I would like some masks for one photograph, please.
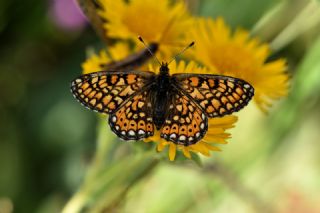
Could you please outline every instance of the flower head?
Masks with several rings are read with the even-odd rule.
[[[142,36],[146,41],[160,44],[160,49],[167,52],[168,50],[164,46],[168,47],[171,44],[179,44],[184,36],[186,29],[188,29],[192,22],[192,20],[188,13],[184,2],[178,1],[173,4],[168,0],[164,0],[156,2],[153,0],[132,0],[128,2],[121,0],[113,1],[115,0],[100,0],[103,10],[99,11],[99,15],[107,21],[104,26],[108,37],[118,39],[129,39],[137,43],[137,37]]]
[[[206,156],[210,156],[210,151],[221,151],[218,147],[212,144],[223,144],[227,143],[226,139],[230,138],[230,134],[225,132],[226,129],[232,128],[237,120],[237,116],[227,116],[220,118],[215,118],[209,119],[208,124],[208,130],[204,138],[199,141],[195,144],[187,146],[179,145],[161,138],[160,135],[161,130],[156,132],[154,136],[151,137],[144,140],[146,142],[157,142],[157,151],[163,151],[167,147],[169,147],[169,158],[172,162],[175,158],[177,150],[181,150],[183,152],[184,156],[190,159],[191,157],[190,152],[199,153]],[[178,73],[207,73],[206,69],[199,67],[196,63],[192,61],[187,64],[183,61],[182,61],[177,64],[174,60],[169,66],[171,74]],[[151,65],[149,70],[156,71]]]
[[[260,108],[264,111],[271,105],[271,101],[286,95],[288,88],[288,76],[285,72],[286,68],[286,61],[283,59],[276,60],[271,62],[266,62],[271,52],[268,45],[259,41],[258,39],[249,37],[249,32],[239,29],[232,33],[221,17],[216,20],[199,18],[191,29],[192,38],[197,42],[194,51],[194,57],[216,74],[226,75],[246,80],[255,88],[255,94],[254,99]]]

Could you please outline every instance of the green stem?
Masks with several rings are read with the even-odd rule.
[[[83,183],[79,188],[79,189],[66,204],[62,211],[64,213],[93,212],[101,212],[115,208],[120,204],[128,190],[144,177],[152,172],[158,163],[159,162],[155,155],[154,150],[137,153],[126,153],[119,158],[115,153],[125,146],[132,146],[135,144],[123,143],[125,142],[120,143],[116,137],[105,127],[105,122],[101,122],[98,131],[98,136],[97,149],[91,165],[88,170],[87,174]]]
[[[279,3],[265,15],[261,19],[254,27],[252,30],[252,33],[260,38],[265,41],[271,41],[270,47],[275,51],[279,51],[299,36],[311,29],[320,23],[320,5],[319,1],[311,0],[289,0],[285,1],[279,1]]]
[[[274,212],[274,211],[269,204],[262,199],[257,193],[252,190],[248,188],[243,184],[241,182],[237,176],[237,175],[233,173],[230,169],[220,162],[216,161],[215,163],[212,163],[204,166],[203,170],[207,173],[219,178],[221,181],[241,198],[252,207],[255,212],[266,213]]]
[[[320,5],[318,1],[311,0],[305,7],[294,19],[282,32],[278,34],[278,35],[271,43],[271,45],[272,49],[277,50],[281,49],[288,44],[298,37],[300,35],[306,32],[315,26],[320,23]]]

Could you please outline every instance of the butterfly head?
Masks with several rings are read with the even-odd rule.
[[[160,63],[159,59],[156,57],[150,47],[146,44],[141,36],[138,37],[138,38],[140,41],[146,48],[156,61],[159,63],[160,67],[160,74],[165,75],[169,75],[169,69],[168,67],[171,62],[177,59],[177,57],[184,53],[186,50],[193,46],[195,42],[193,41],[181,51],[173,57],[171,61],[169,62],[164,62]]]
[[[168,75],[169,74],[169,70],[168,65],[170,65],[166,62],[162,62],[160,68],[160,74],[163,75]]]

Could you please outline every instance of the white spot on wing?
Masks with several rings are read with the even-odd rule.
[[[145,131],[140,129],[138,132],[139,135],[144,135],[145,133]]]
[[[203,120],[205,120],[205,116],[202,112],[202,116],[201,114]]]
[[[170,139],[175,139],[176,137],[176,133],[175,135],[174,133],[170,135]]]
[[[115,122],[117,121],[117,117],[115,116],[112,117],[112,122],[116,123]]]
[[[132,130],[131,130],[127,133],[131,136],[134,136],[135,134],[136,133]]]
[[[182,135],[179,137],[180,142],[181,141],[185,141],[186,140],[186,136]]]

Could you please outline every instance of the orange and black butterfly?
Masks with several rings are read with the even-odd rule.
[[[87,74],[81,76],[72,81],[71,89],[73,94],[83,105],[92,110],[102,113],[109,114],[109,124],[113,132],[119,137],[125,140],[140,140],[154,135],[155,129],[162,131],[160,136],[166,140],[185,146],[191,145],[196,143],[203,138],[207,131],[208,127],[208,118],[221,117],[232,113],[238,111],[248,104],[254,94],[254,89],[250,84],[243,80],[236,78],[225,76],[206,74],[176,74],[170,75],[168,65],[168,63],[161,63],[159,75],[148,71],[105,71]]]

